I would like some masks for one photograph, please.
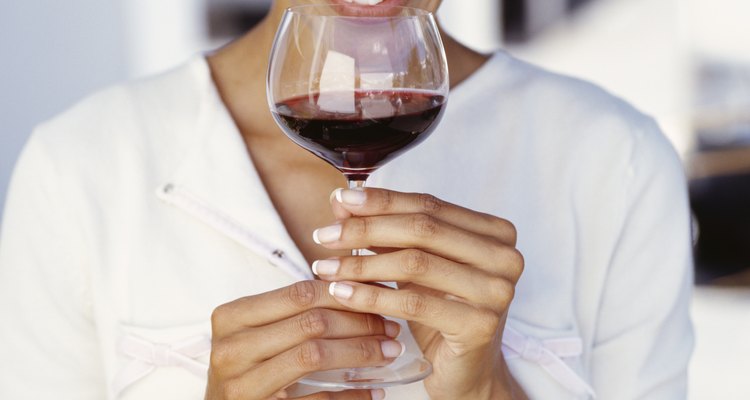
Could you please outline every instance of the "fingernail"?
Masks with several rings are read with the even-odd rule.
[[[375,390],[371,390],[371,399],[374,400],[382,400],[384,399],[386,394],[384,390],[382,389],[373,389]]]
[[[313,238],[316,244],[320,244],[329,243],[333,242],[338,241],[341,235],[342,231],[341,225],[334,225],[317,229],[313,233]]]
[[[332,282],[329,286],[328,290],[331,295],[337,298],[341,299],[346,300],[352,297],[354,288],[350,285],[339,282]]]
[[[341,203],[349,205],[355,205],[355,206],[364,204],[366,200],[366,193],[362,190],[352,190],[338,189],[335,193],[336,199]]]
[[[330,259],[328,260],[318,260],[313,262],[312,266],[312,270],[315,275],[334,275],[338,272],[340,265],[340,261],[335,259]]]
[[[389,358],[396,358],[401,356],[405,351],[405,346],[401,343],[397,341],[385,341],[381,343],[381,349],[384,357]]]
[[[335,189],[329,196],[329,203],[332,203],[334,199],[338,199],[338,193],[344,189],[341,188],[337,188],[339,189]]]
[[[385,319],[384,324],[385,332],[388,337],[395,338],[399,335],[400,331],[400,325],[394,321],[386,320]]]

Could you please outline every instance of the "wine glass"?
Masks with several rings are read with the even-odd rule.
[[[396,6],[394,0],[389,0],[373,7],[348,3],[295,6],[286,10],[279,26],[270,57],[267,80],[268,101],[273,117],[286,135],[296,143],[334,166],[345,175],[350,189],[362,189],[369,175],[381,166],[426,139],[440,120],[446,105],[449,88],[447,61],[434,16],[424,9]],[[373,388],[413,382],[424,378],[432,371],[429,362],[420,357],[409,357],[409,352],[387,367],[349,369],[319,372],[302,379],[303,383],[326,387]],[[353,250],[352,255],[362,255],[361,250]]]

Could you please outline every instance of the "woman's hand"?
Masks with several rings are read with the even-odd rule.
[[[376,315],[342,311],[343,307],[328,294],[328,284],[320,281],[304,281],[274,291],[239,299],[218,307],[212,315],[212,346],[206,400],[244,399],[242,400],[289,398],[285,389],[307,374],[316,371],[342,368],[387,365],[402,353],[404,346],[393,340],[399,333],[399,325]],[[381,400],[385,396],[382,390],[351,390],[337,393],[320,393],[300,398],[308,400]]]
[[[407,320],[414,335],[424,354],[433,364],[434,372],[424,383],[432,399],[467,399],[526,398],[508,372],[501,350],[501,339],[508,308],[513,298],[515,285],[523,271],[523,257],[515,247],[516,233],[514,226],[508,221],[453,205],[429,195],[411,194],[369,188],[365,190],[337,190],[332,198],[333,210],[340,223],[316,230],[314,237],[317,242],[330,249],[370,248],[379,255],[323,260],[314,263],[314,271],[325,280],[334,281],[329,288],[341,304],[355,311],[381,314]],[[362,282],[395,281],[399,283],[399,291]]]

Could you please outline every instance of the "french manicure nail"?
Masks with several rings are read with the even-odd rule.
[[[384,326],[385,332],[387,336],[392,338],[396,338],[400,332],[400,325],[397,323],[393,321],[387,320],[384,321]]]
[[[401,343],[397,341],[385,341],[381,343],[381,349],[384,357],[389,358],[396,358],[401,356],[405,351],[405,346]]]
[[[382,389],[373,389],[375,390],[371,390],[371,399],[374,400],[382,400],[384,399],[386,394],[384,390]]]
[[[343,190],[342,188],[338,188],[331,192],[331,193],[329,196],[329,203],[332,203],[335,198],[338,202],[339,195],[340,197],[339,192]]]
[[[364,204],[366,197],[366,193],[362,190],[352,190],[348,189],[346,190],[342,189],[335,192],[337,201],[348,205],[352,205],[356,206]]]
[[[337,298],[341,299],[346,300],[352,297],[354,288],[350,285],[339,282],[332,282],[329,286],[328,290],[331,295]]]
[[[338,241],[341,235],[342,231],[342,226],[337,224],[322,228],[316,229],[313,233],[313,238],[315,243],[320,244],[329,243],[333,242]]]
[[[340,265],[340,261],[335,259],[329,259],[327,260],[318,260],[313,262],[312,266],[312,270],[315,275],[334,275],[338,272]]]

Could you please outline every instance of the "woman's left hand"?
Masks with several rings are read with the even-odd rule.
[[[378,255],[321,260],[314,263],[314,270],[322,279],[333,281],[331,291],[340,303],[359,312],[376,313],[409,321],[411,331],[424,354],[433,364],[433,373],[425,380],[425,386],[432,399],[467,399],[526,398],[508,371],[501,350],[501,339],[507,312],[514,295],[514,288],[523,270],[523,257],[515,247],[517,231],[509,221],[454,205],[425,194],[411,194],[370,188],[363,190],[337,190],[332,197],[333,210],[338,220],[337,224],[316,230],[315,241],[329,249],[369,248]],[[367,284],[367,282],[398,281],[398,290]]]

